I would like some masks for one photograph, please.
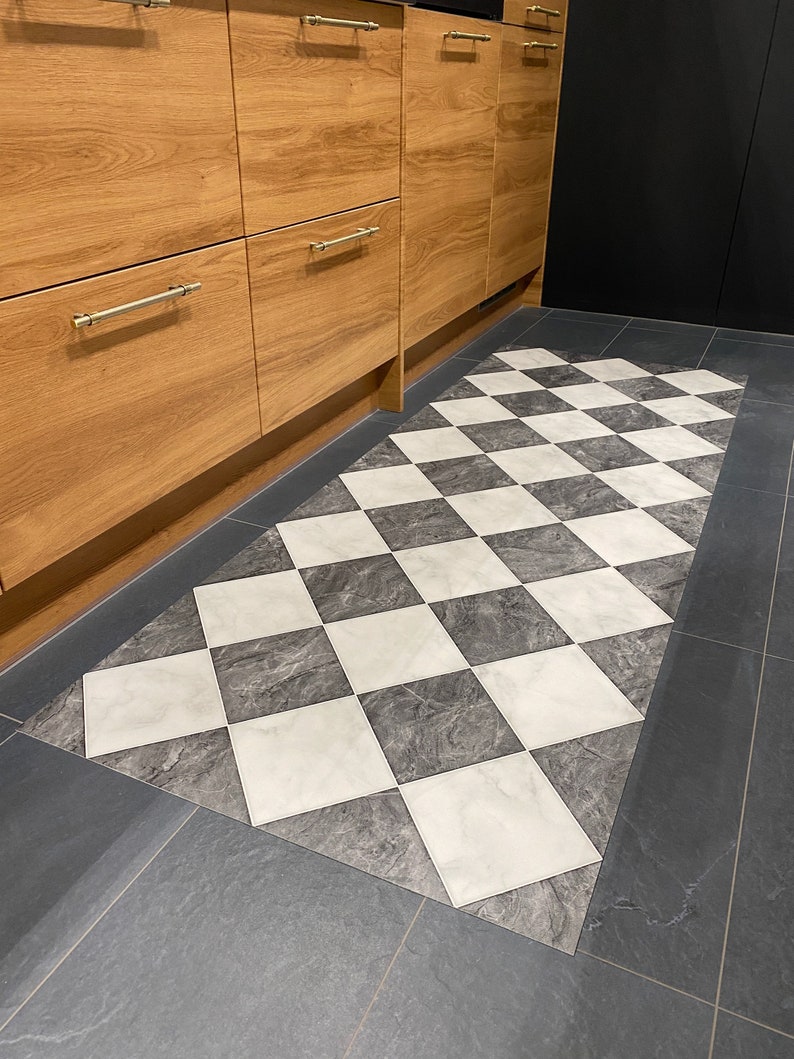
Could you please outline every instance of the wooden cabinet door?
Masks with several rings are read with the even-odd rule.
[[[537,33],[532,36],[522,29],[506,25],[503,30],[488,274],[488,296],[492,295],[514,281],[540,267],[544,254],[560,77],[564,38],[561,34]],[[550,46],[532,48],[527,45],[533,41]]]
[[[238,241],[0,302],[1,441],[0,446],[0,575],[7,590],[235,452],[260,435],[244,242]],[[70,325],[74,314],[94,312],[168,291],[169,286],[201,282],[201,290],[76,330]]]
[[[505,0],[504,7],[504,22],[529,28],[560,32],[564,32],[567,15],[568,0],[545,0],[541,3],[527,2],[527,0]]]
[[[226,17],[224,0],[172,0],[172,7],[161,9],[95,0],[0,0],[0,91],[3,130],[0,163],[0,298],[29,291],[243,235]]]
[[[262,430],[266,434],[399,354],[398,310],[399,306],[400,205],[395,201],[334,216],[247,239]],[[311,244],[326,243],[373,227],[378,232],[322,249],[312,249]]]
[[[326,0],[315,8],[301,0],[231,0],[229,13],[246,233],[254,234],[396,197],[399,193],[402,8],[351,0]],[[370,31],[335,25],[309,25],[300,20],[317,9],[321,17],[376,24],[378,29]]]
[[[403,217],[404,263],[404,345],[411,346],[485,298],[501,26],[496,23],[453,16],[425,10],[406,9]],[[489,41],[454,39],[447,35],[452,31],[488,35]]]

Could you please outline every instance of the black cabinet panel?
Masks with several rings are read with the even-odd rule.
[[[794,0],[781,0],[738,214],[729,256],[723,293],[718,312],[718,322],[721,326],[781,333],[794,333]]]
[[[544,294],[544,304],[713,324],[769,47],[777,0],[643,0],[642,4],[616,0],[571,0],[555,169]]]

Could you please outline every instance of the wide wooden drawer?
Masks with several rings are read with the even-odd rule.
[[[218,462],[260,436],[244,243],[240,241],[0,302],[0,331],[3,336],[2,363],[0,472],[3,500],[0,510],[0,575],[6,590]],[[173,285],[201,283],[200,290],[77,329],[71,326],[74,314],[89,314],[165,292]]]
[[[402,8],[351,0],[325,0],[319,7],[320,17],[376,24],[379,28],[370,31],[335,25],[302,23],[301,17],[315,10],[299,0],[230,0],[229,11],[246,233],[253,234],[395,197],[399,194]]]
[[[243,235],[225,4],[222,0],[174,0],[168,9],[88,0],[0,0],[0,93],[3,131],[0,155],[0,298],[57,284]]]
[[[547,3],[541,4],[527,4],[526,0],[505,0],[503,22],[530,28],[541,29],[564,33],[568,7],[568,0],[551,0]]]
[[[540,267],[544,257],[557,110],[564,38],[557,34],[537,33],[538,43],[553,46],[549,48],[527,48],[524,30],[504,25],[503,32],[493,189],[487,293],[491,296],[516,280]]]
[[[399,251],[400,203],[396,200],[247,239],[262,432],[267,433],[399,354],[398,316],[399,308]],[[320,249],[311,245],[330,242],[376,227],[379,231]]]

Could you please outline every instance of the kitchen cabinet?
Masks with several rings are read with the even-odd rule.
[[[170,8],[81,0],[67,4],[53,0],[2,0],[0,94],[3,99],[0,234],[0,299],[243,235],[225,0],[174,0]]]
[[[524,27],[528,29],[539,29],[547,31],[564,32],[567,16],[568,0],[550,0],[543,4],[532,3],[527,5],[526,0],[505,0],[504,7],[504,22]]]
[[[244,241],[238,241],[0,302],[0,324],[4,345],[0,414],[4,438],[0,453],[3,504],[0,513],[0,576],[7,590],[243,447],[260,435]],[[85,324],[88,314],[162,294],[166,299],[75,329],[74,317]],[[194,283],[201,287],[184,293]]]

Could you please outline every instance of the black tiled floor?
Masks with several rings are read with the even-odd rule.
[[[679,330],[669,332],[648,330],[631,324],[619,335],[609,349],[609,357],[622,357],[641,363],[651,362],[696,367],[711,340],[711,333],[708,329],[703,331]]]
[[[779,493],[787,493],[792,448],[794,444],[794,407],[768,404],[745,400],[741,404],[720,478],[723,484]]]
[[[794,1038],[785,1036],[721,1010],[718,1019],[713,1059],[794,1059]]]
[[[790,406],[794,405],[794,350],[789,346],[715,338],[708,350],[701,366],[708,369],[729,371],[749,375],[749,380],[745,397],[752,400],[782,404]]]
[[[539,321],[522,336],[521,343],[529,348],[541,348],[570,350],[593,355],[599,355],[605,348],[622,330],[622,325],[546,317]]]

